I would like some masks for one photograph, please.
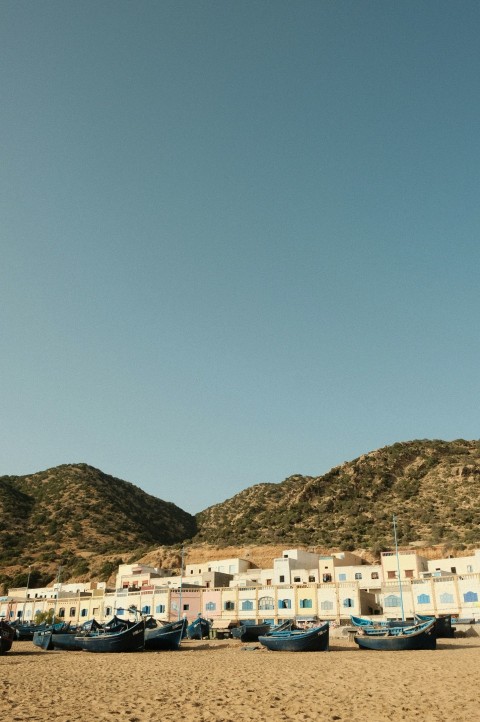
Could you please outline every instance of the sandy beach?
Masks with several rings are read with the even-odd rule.
[[[478,718],[480,698],[480,637],[439,640],[436,651],[394,652],[361,651],[348,639],[333,639],[330,652],[306,653],[274,653],[253,644],[246,645],[236,640],[186,641],[178,652],[151,652],[128,654],[93,654],[85,652],[42,651],[29,642],[15,642],[10,652],[0,658],[1,719],[6,722],[55,720],[61,722],[79,722],[97,720],[125,722],[144,722],[170,720],[238,722],[242,720],[304,720],[367,720],[374,722],[385,720],[471,721]]]

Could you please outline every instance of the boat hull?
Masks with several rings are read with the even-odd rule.
[[[173,622],[162,626],[157,623],[152,628],[147,621],[145,632],[145,649],[150,650],[177,650],[185,633],[186,625],[186,619],[181,621]]]
[[[187,637],[190,639],[199,639],[208,638],[210,629],[210,625],[208,620],[199,617],[192,622],[187,628]]]
[[[100,631],[82,636],[76,636],[75,641],[81,645],[82,650],[91,652],[104,653],[113,653],[143,651],[145,640],[145,626],[143,620],[129,628],[119,632],[111,633],[107,633]]]
[[[242,642],[253,642],[258,641],[259,637],[267,634],[271,628],[271,624],[245,625],[233,628],[231,632],[232,637],[238,639]]]
[[[274,651],[302,652],[313,651],[328,651],[329,645],[329,625],[328,622],[321,626],[306,631],[300,630],[295,630],[275,633],[258,637],[258,641],[269,650]]]
[[[1,621],[0,624],[0,656],[11,650],[13,641],[15,637],[15,630],[8,623]]]
[[[408,633],[400,633],[390,634],[391,630],[379,631],[375,634],[371,633],[358,635],[353,638],[360,649],[365,649],[381,651],[427,650],[436,650],[436,638],[435,621],[428,624],[418,625],[419,629]]]
[[[52,634],[52,643],[53,649],[57,650],[68,651],[78,651],[82,650],[82,646],[81,646],[75,633],[69,632],[71,633],[64,633]]]
[[[38,647],[45,650],[53,650],[52,635],[52,629],[44,629],[34,632],[33,637],[33,644]]]

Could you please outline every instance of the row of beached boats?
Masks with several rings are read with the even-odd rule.
[[[169,623],[162,623],[149,616],[133,622],[114,617],[107,623],[102,625],[92,620],[78,627],[71,627],[67,622],[48,626],[44,625],[33,630],[32,635],[34,644],[45,650],[108,652],[129,652],[145,650],[178,650],[183,638],[200,639],[209,636],[210,623],[200,616],[188,625],[185,619]],[[450,614],[439,617],[422,617],[418,615],[413,621],[382,621],[361,617],[352,616],[351,621],[355,631],[354,640],[360,649],[397,651],[402,650],[435,649],[437,637],[454,637]],[[266,624],[245,624],[233,629],[232,636],[243,642],[258,642],[269,650],[294,652],[329,651],[329,622],[322,622],[308,629],[300,628],[292,620],[277,626]],[[28,638],[26,629],[20,626],[16,628],[2,621],[0,625],[0,654],[10,650],[16,632],[19,639]]]

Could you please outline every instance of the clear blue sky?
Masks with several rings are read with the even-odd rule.
[[[259,482],[279,482],[291,474],[320,475],[341,462],[390,443],[417,438],[479,438],[480,6],[479,2],[243,0],[209,1],[2,0],[0,21],[2,113],[0,313],[1,415],[0,474],[24,475],[64,463],[86,462],[194,513]]]

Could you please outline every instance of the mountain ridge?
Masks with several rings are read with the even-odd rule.
[[[458,552],[480,542],[480,441],[458,441],[420,440],[401,442],[375,450],[344,463],[317,477],[296,474],[279,483],[263,483],[248,487],[232,497],[193,516],[174,504],[148,494],[130,482],[115,478],[87,464],[66,464],[29,475],[0,477],[0,582],[5,586],[25,586],[28,567],[32,569],[31,585],[41,586],[54,579],[59,563],[63,570],[63,578],[82,581],[110,579],[118,564],[154,557],[162,565],[179,568],[182,544],[198,551],[269,546],[273,548],[314,547],[324,551],[363,550],[373,558],[393,545],[392,514],[397,514],[399,544],[430,547],[441,544]]]

